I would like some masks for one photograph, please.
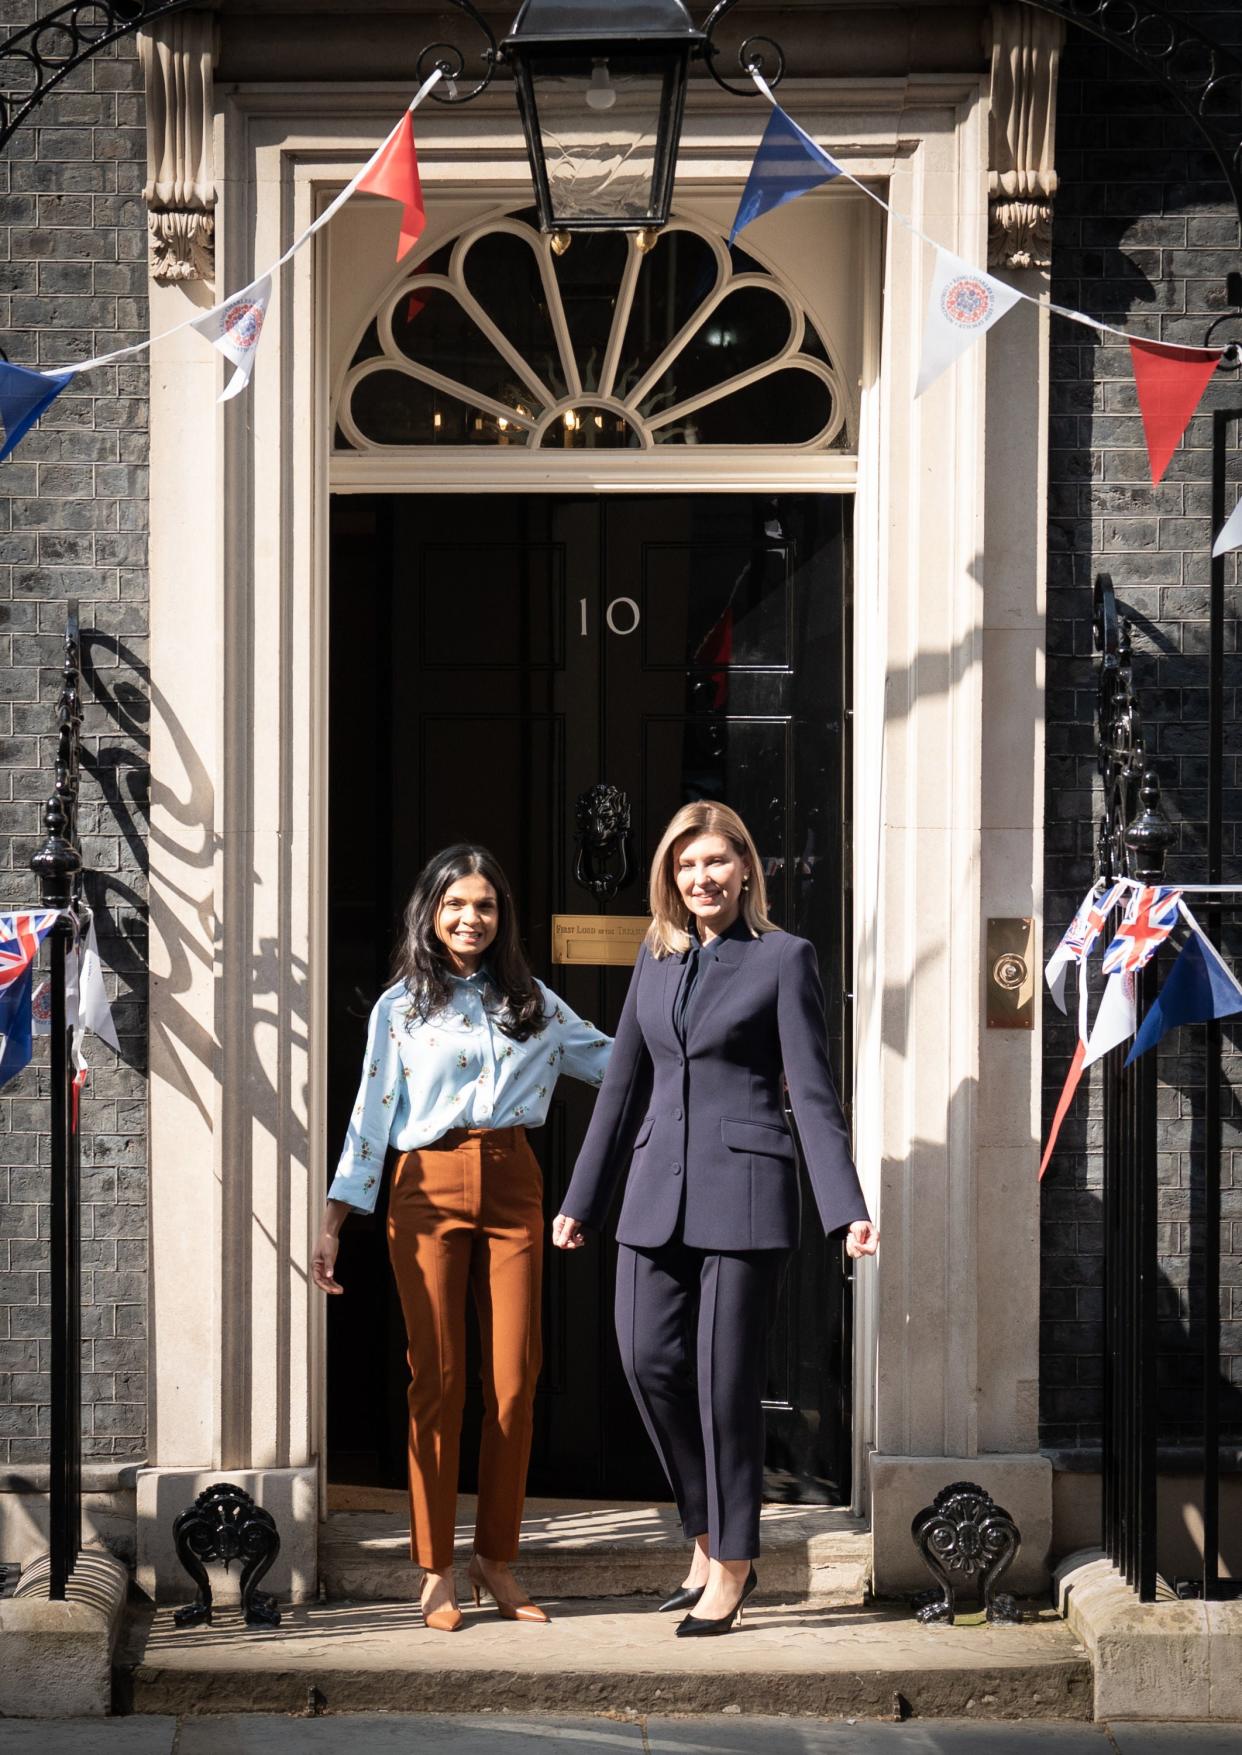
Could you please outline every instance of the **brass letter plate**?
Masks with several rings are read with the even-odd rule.
[[[1034,920],[1029,917],[989,917],[987,921],[985,967],[986,1001],[986,1021],[989,1028],[1033,1030],[1035,969]]]
[[[648,916],[555,915],[552,922],[553,960],[554,964],[633,966],[650,923]]]

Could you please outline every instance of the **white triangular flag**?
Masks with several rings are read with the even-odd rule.
[[[191,326],[206,337],[237,369],[218,401],[224,402],[236,395],[249,384],[271,294],[271,275],[265,275],[218,307],[193,322]]]
[[[922,359],[915,395],[919,396],[960,355],[1018,302],[1021,295],[1010,287],[937,246],[935,270],[929,296],[924,333]]]
[[[1083,1063],[1084,1068],[1092,1064],[1108,1052],[1131,1038],[1137,1028],[1134,972],[1122,970],[1111,975],[1106,983],[1091,1033]]]
[[[1240,497],[1232,513],[1219,533],[1213,546],[1212,557],[1218,557],[1228,552],[1242,548],[1242,497]]]
[[[91,1031],[119,1053],[119,1045],[104,984],[102,965],[97,944],[95,924],[92,916],[82,947],[78,1002],[81,1029]]]
[[[79,1087],[84,1084],[88,1069],[82,1050],[83,1025],[80,1015],[80,980],[79,967],[85,949],[80,942],[65,957],[65,1024],[73,1033],[73,1052],[75,1067],[75,1082]],[[51,1036],[51,978],[45,978],[35,990],[32,999],[32,1031],[34,1036]],[[107,1023],[111,1029],[110,1011]]]

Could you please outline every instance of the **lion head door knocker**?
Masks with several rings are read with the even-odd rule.
[[[235,1559],[242,1564],[240,1587],[242,1607],[247,1624],[268,1627],[280,1626],[281,1614],[274,1597],[256,1588],[279,1554],[281,1540],[273,1517],[236,1484],[218,1481],[200,1494],[193,1504],[174,1520],[173,1531],[177,1556],[199,1590],[195,1601],[175,1611],[174,1619],[178,1627],[212,1622],[212,1593],[205,1562],[220,1561],[227,1569]]]
[[[988,1622],[1021,1620],[1021,1612],[1012,1596],[996,1591],[1001,1575],[1010,1567],[1020,1548],[1020,1534],[1014,1521],[981,1487],[966,1481],[947,1485],[912,1522],[912,1539],[939,1586],[915,1598],[916,1617],[922,1622],[955,1621],[957,1591],[977,1589]]]
[[[631,810],[627,794],[602,781],[578,796],[575,808],[577,855],[575,865],[575,881],[599,900],[611,900],[630,879],[632,868],[630,844]]]

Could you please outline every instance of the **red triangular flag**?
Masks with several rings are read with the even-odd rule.
[[[1159,346],[1132,339],[1129,344],[1153,482],[1158,485],[1222,355],[1224,350]]]
[[[1038,1177],[1042,1180],[1049,1163],[1063,1122],[1071,1104],[1081,1078],[1087,1045],[1080,1039],[1076,1046],[1064,1086],[1054,1117],[1049,1136],[1039,1168]]]
[[[358,192],[370,193],[400,202],[404,206],[396,260],[400,261],[418,240],[425,226],[425,215],[414,139],[412,115],[407,111],[361,176],[356,186]]]

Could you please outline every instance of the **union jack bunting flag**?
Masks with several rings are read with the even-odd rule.
[[[1090,951],[1124,888],[1123,882],[1118,881],[1108,886],[1098,898],[1089,898],[1067,930],[1062,942],[1078,960],[1082,960]]]
[[[1086,896],[1048,961],[1046,972],[1046,980],[1055,1002],[1061,1011],[1065,1010],[1065,991],[1066,975],[1071,964],[1084,962],[1126,886],[1121,882],[1115,882],[1104,887],[1098,895],[1094,889]]]
[[[1147,886],[1133,892],[1117,934],[1104,952],[1101,968],[1105,974],[1136,971],[1145,965],[1168,936],[1177,920],[1181,889],[1165,886]]]
[[[34,962],[42,941],[58,916],[56,909],[0,914],[0,1085],[6,1083],[30,1062],[32,1051],[31,998]]]

